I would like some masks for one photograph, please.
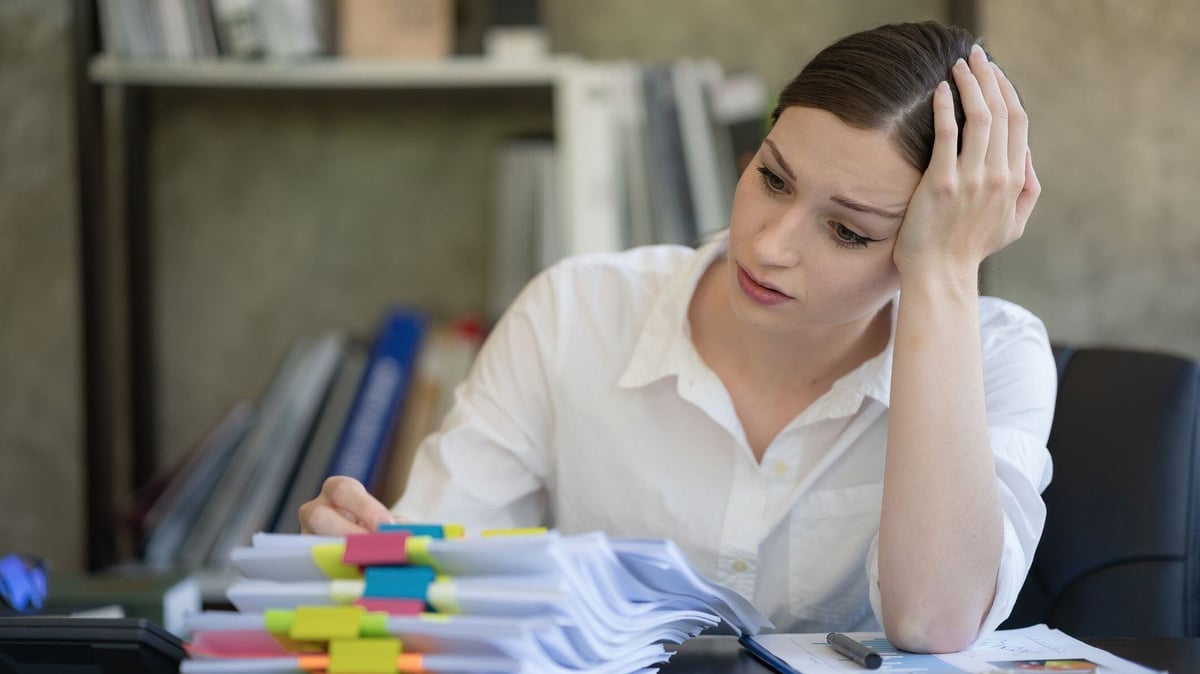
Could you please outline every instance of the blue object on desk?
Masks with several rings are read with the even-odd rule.
[[[19,612],[30,612],[40,610],[47,596],[46,561],[29,555],[15,553],[0,558],[0,602]]]

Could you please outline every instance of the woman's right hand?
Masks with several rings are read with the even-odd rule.
[[[326,480],[319,495],[314,499],[303,504],[298,510],[302,533],[337,536],[358,533],[368,533],[377,530],[380,525],[403,521],[391,513],[387,507],[370,495],[363,485],[352,477],[334,476]]]

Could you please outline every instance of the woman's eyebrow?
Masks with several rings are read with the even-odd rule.
[[[858,202],[844,195],[836,194],[829,197],[832,201],[848,209],[860,212],[871,214],[878,215],[891,220],[902,220],[906,212],[906,209],[899,211],[892,211]]]
[[[831,200],[847,209],[859,212],[877,215],[890,220],[902,220],[906,212],[906,208],[899,211],[890,211],[886,209],[861,203],[844,195],[836,194],[831,196]],[[776,161],[789,178],[796,180],[795,174],[771,139],[767,138],[762,141],[770,150]]]
[[[794,181],[796,180],[795,174],[782,156],[774,142],[769,139],[764,139],[763,143],[768,146],[777,162],[785,173]]]

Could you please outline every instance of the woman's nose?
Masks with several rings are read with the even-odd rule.
[[[791,268],[801,265],[804,247],[802,239],[801,216],[794,211],[789,210],[781,216],[764,223],[754,237],[753,250],[757,263],[765,267]]]

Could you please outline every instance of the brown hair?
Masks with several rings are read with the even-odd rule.
[[[771,118],[772,126],[785,108],[795,106],[822,109],[835,115],[845,123],[856,128],[886,130],[902,156],[922,173],[928,167],[934,142],[932,95],[938,84],[945,79],[951,87],[959,131],[959,150],[965,118],[951,69],[959,57],[966,59],[977,40],[966,30],[929,21],[921,23],[890,24],[848,36],[822,49],[781,92]]]

